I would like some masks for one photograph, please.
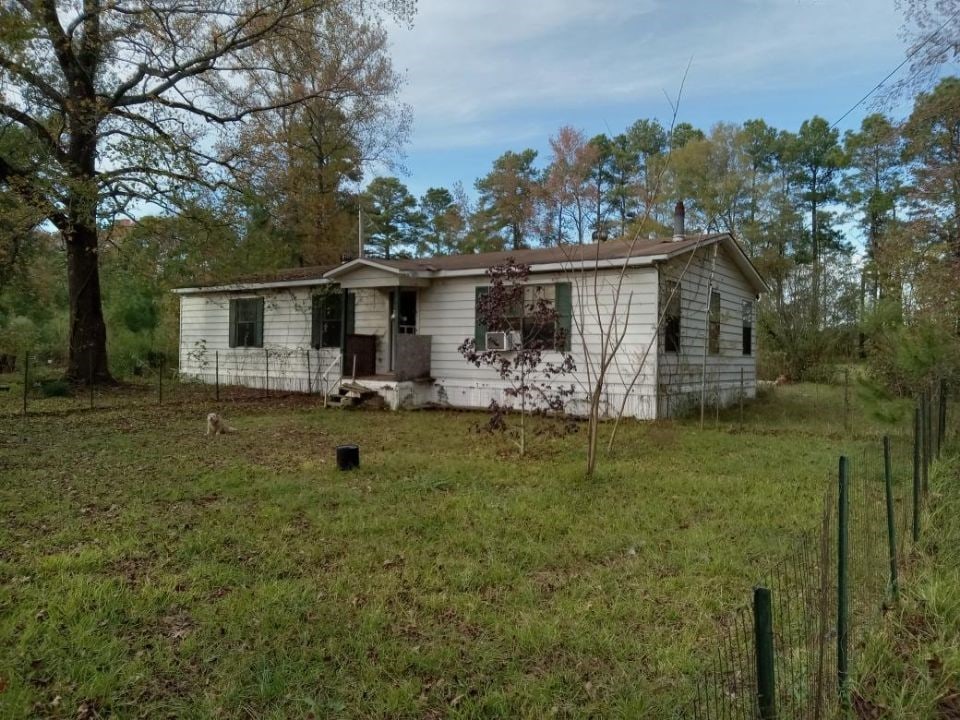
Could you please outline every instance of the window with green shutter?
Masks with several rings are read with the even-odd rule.
[[[264,298],[240,298],[229,300],[230,347],[263,347],[263,332]]]
[[[557,313],[557,340],[556,349],[566,351],[571,350],[572,330],[572,288],[570,282],[556,283],[555,290],[555,306]]]
[[[572,297],[571,284],[565,282],[551,285],[541,284],[523,286],[523,300],[490,327],[485,326],[481,321],[479,310],[479,300],[489,292],[489,287],[481,286],[475,288],[475,343],[478,350],[486,350],[486,334],[488,330],[518,333],[522,343],[529,346],[536,345],[539,349],[569,351],[571,344],[572,320]],[[553,306],[556,311],[556,317],[552,322],[544,323],[534,310],[542,299]]]
[[[712,290],[710,295],[709,310],[709,354],[720,354],[721,318],[721,293],[717,290]]]
[[[742,355],[747,356],[752,355],[753,345],[752,337],[754,309],[752,301],[743,301],[742,308],[743,319],[742,330]]]
[[[663,284],[661,294],[660,305],[662,309],[661,334],[663,345],[663,351],[669,353],[679,353],[681,349],[682,307],[682,287],[680,282],[668,279]]]
[[[479,286],[475,288],[475,348],[478,350],[486,350],[486,336],[487,326],[481,322],[479,310],[479,302],[481,298],[489,292],[489,287],[485,286]]]
[[[339,291],[330,291],[313,296],[312,319],[312,347],[316,349],[323,348],[340,348],[343,337],[344,309],[344,294]]]

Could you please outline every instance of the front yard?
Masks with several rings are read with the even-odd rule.
[[[835,419],[841,390],[807,386],[781,389],[749,410],[745,432],[740,433],[735,409],[703,432],[690,423],[625,424],[613,455],[602,457],[598,478],[583,480],[584,438],[542,425],[528,458],[518,459],[507,439],[476,433],[482,414],[447,412],[402,413],[325,410],[310,398],[235,404],[224,411],[238,433],[209,439],[203,433],[208,403],[0,419],[0,711],[2,717],[351,718],[675,716],[690,689],[684,674],[694,671],[715,633],[715,619],[747,598],[758,569],[775,560],[799,530],[816,524],[822,493],[845,442]],[[333,448],[342,442],[358,442],[362,455],[359,471],[337,472]]]

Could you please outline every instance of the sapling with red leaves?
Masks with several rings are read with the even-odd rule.
[[[458,350],[468,362],[478,367],[491,367],[506,385],[503,391],[504,400],[492,399],[489,406],[490,418],[487,429],[508,432],[512,430],[508,422],[512,411],[518,413],[515,441],[522,456],[526,452],[526,416],[534,414],[564,415],[567,402],[574,392],[573,383],[564,383],[564,377],[572,374],[576,368],[556,305],[555,286],[530,283],[530,267],[509,259],[504,263],[486,270],[491,285],[478,291],[476,303],[477,325],[485,331],[463,342]],[[495,347],[487,344],[488,333],[503,333]]]

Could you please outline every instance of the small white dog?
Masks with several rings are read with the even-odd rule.
[[[212,412],[207,415],[207,426],[206,435],[209,436],[236,432],[236,429],[228,425],[219,414],[215,412]]]

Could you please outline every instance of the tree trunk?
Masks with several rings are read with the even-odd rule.
[[[98,236],[95,222],[91,217],[74,223],[63,235],[67,251],[67,263],[70,321],[69,356],[66,377],[73,383],[103,383],[112,381],[107,362],[106,341],[106,330],[102,309],[98,251]]]

